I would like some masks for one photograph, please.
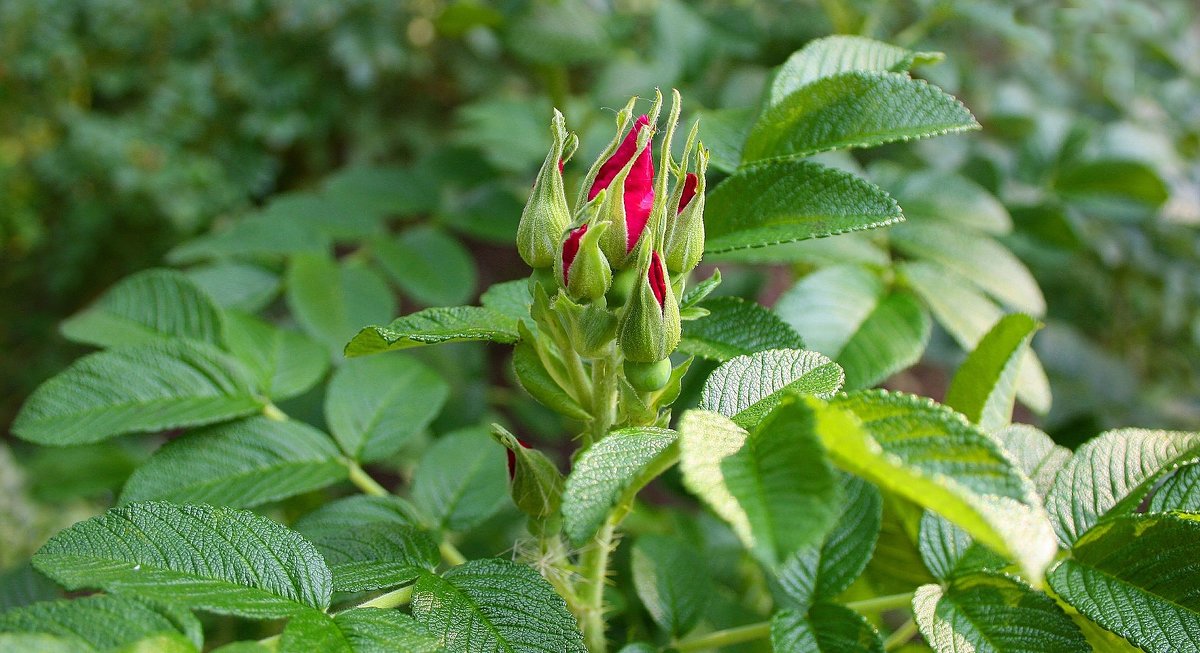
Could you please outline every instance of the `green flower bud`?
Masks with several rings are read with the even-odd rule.
[[[667,271],[658,252],[644,245],[639,256],[641,277],[622,313],[619,326],[618,338],[621,349],[626,359],[638,363],[653,363],[666,358],[678,345],[681,334],[681,327],[678,304],[673,290],[667,278]]]
[[[498,424],[492,424],[492,437],[507,449],[510,490],[514,502],[520,510],[535,519],[543,519],[557,514],[560,509],[564,480],[562,475],[552,461],[541,452],[531,448]]]
[[[653,392],[664,388],[670,380],[673,369],[669,357],[655,362],[641,363],[626,360],[624,364],[624,373],[631,386],[640,392]]]
[[[631,268],[616,272],[608,293],[606,293],[606,297],[608,305],[616,309],[627,303],[640,277],[639,270]]]
[[[703,253],[705,235],[704,230],[703,213],[705,198],[705,172],[708,160],[708,152],[702,149],[698,155],[697,173],[687,173],[673,196],[676,200],[676,216],[669,229],[666,248],[666,264],[669,271],[674,274],[682,274],[690,271],[699,263]]]
[[[597,221],[598,209],[603,201],[603,193],[584,211],[592,213],[589,222],[570,230],[561,246],[560,254],[556,259],[556,275],[571,298],[581,301],[593,301],[603,298],[612,283],[612,272],[608,261],[601,250],[600,243],[610,223]]]
[[[518,251],[526,263],[535,269],[553,266],[562,234],[570,223],[570,210],[566,200],[561,167],[563,163],[573,152],[578,139],[572,134],[568,134],[562,114],[555,109],[551,128],[553,143],[542,166],[520,220],[517,236]],[[564,149],[570,150],[564,157]]]

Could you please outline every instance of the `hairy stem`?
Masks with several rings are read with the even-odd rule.
[[[877,612],[891,609],[906,608],[910,607],[914,592],[908,592],[899,594],[876,597],[857,601],[846,602],[844,605],[849,608],[859,612]]]
[[[607,577],[609,556],[614,545],[616,525],[612,520],[607,520],[594,538],[589,549],[585,552],[581,561],[583,578],[582,604],[580,618],[586,646],[591,653],[606,653],[607,645],[605,630],[603,593]]]
[[[366,495],[382,497],[391,495],[389,491],[377,482],[356,462],[348,459],[346,462],[349,472],[349,480]]]
[[[589,426],[589,444],[597,442],[605,436],[611,428],[616,419],[617,383],[616,372],[617,362],[615,352],[614,346],[607,356],[595,359],[592,364],[592,387],[591,410],[593,418]]]
[[[770,635],[770,622],[765,621],[758,623],[722,630],[683,640],[674,644],[673,648],[680,653],[724,647],[765,638]]]
[[[918,632],[918,627],[913,619],[909,619],[884,640],[884,650],[889,651],[896,650],[911,640]]]
[[[456,546],[447,539],[443,539],[439,545],[439,551],[443,559],[451,566],[457,566],[463,564],[467,561],[466,557],[458,550]]]

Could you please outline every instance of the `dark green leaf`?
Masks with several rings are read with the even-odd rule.
[[[73,341],[104,347],[112,347],[153,343],[172,338],[186,338],[220,346],[222,342],[222,314],[211,298],[182,273],[166,269],[153,269],[132,275],[111,288],[92,305],[63,322],[61,328],[63,335]]]
[[[0,633],[39,633],[63,639],[75,648],[63,649],[72,651],[113,650],[152,635],[167,633],[180,634],[176,624],[166,615],[143,602],[121,596],[98,595],[79,599],[42,602],[16,608],[0,613]],[[26,649],[1,649],[2,650],[24,653]]]
[[[317,254],[327,251],[331,245],[329,238],[318,231],[310,224],[280,215],[256,214],[231,222],[229,228],[196,238],[179,245],[168,253],[167,260],[172,263],[181,264],[210,259],[265,257],[275,259],[294,254]]]
[[[178,506],[161,502],[147,502],[114,509],[101,516],[77,524],[55,536],[34,556],[34,566],[69,589],[97,587],[116,594],[129,593],[155,600],[213,612],[257,618],[276,618],[310,609],[324,610],[329,604],[331,589],[330,572],[312,544],[279,524],[246,511],[200,505]]]
[[[494,442],[486,430],[477,428],[468,428],[443,436],[428,449],[420,461],[412,481],[412,500],[431,521],[434,528],[458,531],[467,530],[487,519],[509,501],[503,448]]]
[[[1003,558],[980,544],[974,542],[968,533],[945,518],[927,510],[922,515],[919,528],[918,547],[925,566],[939,580],[947,581],[962,574],[986,570],[1001,570],[1008,564]]]
[[[896,201],[880,188],[852,174],[808,161],[789,160],[760,163],[744,166],[713,189],[706,198],[706,232],[705,251],[711,253],[797,241],[890,225],[902,220],[901,210]]]
[[[776,566],[797,550],[819,540],[833,523],[841,489],[815,434],[812,412],[792,400],[782,403],[749,433],[719,414],[705,411],[688,411],[681,420],[681,467],[687,487],[732,525],[745,546],[750,549],[767,565]]]
[[[279,277],[263,268],[252,264],[226,261],[189,268],[186,272],[188,278],[209,296],[222,308],[240,310],[253,314],[266,307],[277,295],[282,285]]]
[[[296,396],[308,390],[319,382],[329,368],[329,352],[317,342],[300,333],[276,327],[252,316],[231,312],[226,315],[226,339],[229,349],[255,376],[266,395],[276,401]]]
[[[1004,317],[993,326],[958,369],[946,393],[945,404],[961,413],[974,423],[989,431],[1001,429],[1010,422],[1015,399],[1018,370],[1023,362],[1032,336],[1042,325],[1034,318],[1020,313]]]
[[[434,637],[411,617],[396,610],[371,608],[351,609],[331,616],[315,612],[301,613],[290,620],[281,637],[280,650],[284,653],[391,653],[399,651],[406,653],[436,653],[442,650]]]
[[[835,35],[809,41],[802,49],[792,54],[776,74],[770,91],[769,104],[774,105],[784,100],[788,95],[817,80],[850,71],[882,71],[903,72],[915,65],[940,61],[944,55],[939,52],[917,52],[860,36]]]
[[[710,595],[714,590],[703,558],[694,547],[676,537],[657,535],[645,535],[638,538],[631,553],[631,567],[634,585],[639,599],[662,630],[674,636],[685,634],[693,628],[704,614]]]
[[[757,116],[757,109],[753,107],[722,109],[701,112],[699,116],[701,123],[705,146],[709,148],[711,153],[710,165],[717,170],[728,173],[734,172],[739,166],[742,160],[742,149]]]
[[[1045,502],[1061,542],[1068,547],[1105,516],[1132,512],[1140,505],[1157,482],[1181,464],[1193,462],[1200,456],[1200,433],[1175,432],[1140,429],[1121,429],[1104,433],[1082,445],[1059,472]]]
[[[1071,556],[1049,574],[1049,584],[1056,593],[1090,619],[1150,653],[1174,653],[1200,649],[1200,595],[1197,591],[1195,545],[1200,538],[1200,522],[1195,514],[1168,513],[1157,515],[1131,515],[1105,520],[1082,536],[1071,550]]]
[[[0,572],[0,613],[9,609],[42,601],[49,601],[62,596],[62,590],[27,563]]]
[[[844,606],[827,603],[816,603],[806,614],[793,610],[784,610],[775,614],[771,621],[770,630],[772,647],[775,653],[883,653],[883,643],[877,630],[862,616]]]
[[[929,315],[912,294],[901,291],[895,291],[884,296],[860,325],[835,359],[845,371],[845,387],[850,390],[871,387],[919,361],[930,335],[931,325]]]
[[[582,544],[592,537],[614,507],[625,502],[677,458],[677,449],[672,446],[678,436],[674,431],[650,427],[638,427],[614,431],[588,448],[580,455],[566,481],[563,497],[563,528],[573,543]]]
[[[568,610],[566,603],[546,580],[531,568],[500,559],[473,560],[451,569],[442,576],[424,574],[417,582],[412,599],[412,615],[431,632],[450,653],[473,653],[484,651],[587,653],[576,620]]]
[[[387,326],[370,326],[363,329],[345,346],[346,357],[353,357],[385,351],[449,342],[474,341],[486,341],[510,344],[517,342],[516,319],[490,309],[479,307],[452,307],[448,308],[430,308],[396,319]]]
[[[289,308],[306,332],[334,349],[340,349],[363,325],[383,322],[396,313],[397,307],[393,296],[385,281],[369,268],[352,264],[339,264],[327,256],[306,254],[292,257],[288,270],[286,295]]]
[[[837,522],[821,541],[801,549],[791,556],[779,570],[778,581],[787,596],[801,612],[807,610],[816,602],[832,600],[848,588],[861,573],[871,558],[881,526],[882,512],[882,499],[878,489],[857,477],[842,475],[843,498]]]
[[[865,147],[976,129],[980,126],[969,111],[956,99],[924,81],[896,73],[852,71],[816,80],[765,111],[749,134],[743,154],[743,162],[782,157],[802,157],[833,149]]]
[[[329,436],[300,422],[275,420],[257,416],[205,428],[168,443],[135,471],[126,484],[121,496],[121,504],[156,499],[182,504],[203,503],[233,507],[250,507],[318,489],[345,479],[347,470]]]
[[[405,442],[425,428],[441,411],[449,394],[449,387],[440,377],[420,362],[402,353],[348,361],[335,372],[328,388],[325,401],[325,415],[333,435],[347,455],[357,460],[370,461],[383,459],[395,453]]]
[[[561,386],[549,372],[539,357],[536,344],[526,338],[516,344],[513,354],[513,369],[520,386],[524,389],[541,404],[567,417],[578,420],[590,420],[590,413]]]
[[[841,389],[844,376],[841,368],[827,358],[815,352],[792,349],[774,349],[730,359],[715,370],[704,383],[699,408],[716,412],[731,418],[746,429],[752,427],[777,405],[786,391],[828,398]]]
[[[373,241],[373,254],[392,279],[404,292],[422,304],[440,306],[460,304],[470,299],[476,283],[476,267],[470,253],[453,237],[438,229],[428,226],[417,226],[404,231],[396,239],[384,238]]]
[[[922,634],[935,650],[944,653],[967,650],[982,653],[1088,653],[1092,650],[1078,628],[1051,598],[1006,575],[991,573],[976,573],[957,577],[946,586],[926,585],[918,588],[913,600],[915,618]]]
[[[703,303],[703,307],[711,311],[708,316],[684,323],[679,351],[719,361],[726,361],[735,357],[771,349],[804,349],[804,344],[800,336],[773,312],[757,304],[734,297],[718,297]]]
[[[532,324],[530,316],[530,307],[533,301],[529,288],[529,279],[518,279],[492,285],[481,295],[480,300],[483,307],[508,317],[514,320],[523,320],[527,322],[527,326]]]
[[[101,441],[120,434],[146,432],[217,422],[261,410],[265,402],[256,394],[246,371],[228,356],[202,343],[184,340],[174,340],[155,344],[105,351],[86,356],[37,388],[23,406],[11,429],[20,437],[41,444],[60,446]]]
[[[1179,468],[1175,472],[1168,476],[1154,493],[1147,507],[1147,512],[1165,512],[1175,510],[1191,512],[1200,512],[1200,464],[1191,464]]]

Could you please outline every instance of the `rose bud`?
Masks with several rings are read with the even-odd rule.
[[[569,150],[564,158],[570,158],[578,139],[567,132],[562,114],[556,109],[553,116],[551,128],[553,142],[540,170],[527,203],[522,213],[517,234],[517,247],[522,258],[532,269],[548,268],[554,265],[561,236],[570,223],[570,212],[565,195],[562,173],[565,149]]]

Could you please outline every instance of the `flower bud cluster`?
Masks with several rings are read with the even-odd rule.
[[[518,230],[518,248],[525,261],[536,271],[552,267],[556,288],[545,288],[550,296],[560,291],[566,298],[554,305],[564,307],[566,325],[581,325],[582,306],[588,308],[591,322],[613,322],[617,327],[606,331],[591,323],[587,339],[571,337],[576,351],[587,357],[596,354],[598,333],[614,333],[621,355],[629,367],[659,365],[677,348],[681,333],[679,299],[683,278],[699,263],[704,245],[703,209],[708,152],[697,139],[698,124],[693,126],[679,161],[672,156],[671,144],[681,109],[677,91],[662,135],[656,173],[654,146],[663,99],[659,93],[649,113],[633,117],[635,97],[618,113],[616,135],[587,172],[573,209],[567,203],[561,162],[569,161],[579,140],[567,132],[562,115],[555,110],[552,126],[553,143],[537,178]],[[640,375],[654,380],[662,376],[656,373]]]

